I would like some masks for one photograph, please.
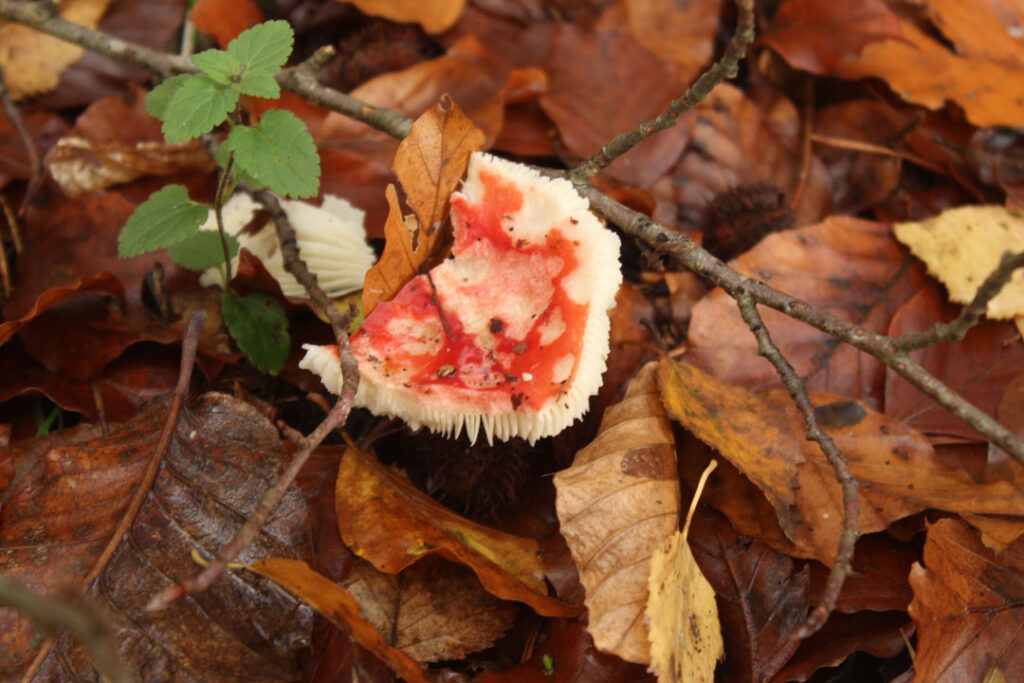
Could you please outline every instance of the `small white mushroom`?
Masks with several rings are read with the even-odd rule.
[[[375,254],[367,242],[363,223],[365,214],[344,199],[326,194],[320,207],[297,200],[279,200],[295,231],[300,254],[328,296],[335,298],[362,288],[366,272],[375,263]],[[247,193],[236,193],[221,209],[226,231],[237,238],[241,246],[254,254],[277,281],[286,297],[299,299],[306,298],[305,290],[285,268],[275,229],[270,219],[254,233],[240,232],[252,219],[259,206]],[[218,269],[210,269],[202,275],[200,281],[204,286],[221,285]],[[217,230],[216,219],[212,212],[200,229]],[[237,267],[237,257],[232,264]]]

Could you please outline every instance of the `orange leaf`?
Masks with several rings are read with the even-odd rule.
[[[579,610],[546,595],[543,567],[538,556],[538,546],[535,540],[518,537],[474,524],[450,511],[383,466],[372,456],[350,448],[344,455],[339,470],[336,488],[336,507],[339,531],[345,544],[355,553],[386,573],[397,573],[420,559],[434,553],[467,566],[474,571],[486,590],[497,597],[526,603],[540,614],[547,616],[576,616]]]
[[[372,16],[381,17],[399,23],[417,23],[428,33],[439,33],[451,27],[459,19],[465,4],[465,0],[340,0],[356,6],[363,13]]]
[[[692,366],[665,359],[659,367],[659,382],[667,411],[701,440],[717,450],[759,488],[772,505],[784,533],[796,546],[794,554],[832,563],[843,524],[842,495],[832,470],[815,443],[805,440],[803,418],[782,389],[758,395],[742,387],[726,384]],[[865,408],[861,403],[826,394],[811,394],[819,422],[828,431],[847,460],[853,476],[861,483],[859,528],[862,534],[882,530],[895,520],[928,508],[971,514],[1021,517],[1021,485],[1024,475],[1017,467],[1012,481],[994,477],[992,482],[976,483],[966,472],[943,465],[924,436],[902,423]]]
[[[390,300],[409,281],[430,258],[449,234],[441,229],[448,212],[449,197],[465,174],[470,154],[482,147],[486,136],[462,112],[450,98],[443,96],[440,102],[422,115],[413,125],[410,135],[402,141],[395,156],[393,166],[417,220],[403,219],[394,188],[388,188],[389,215],[385,227],[386,245],[380,261],[367,273],[363,299],[365,315],[369,315],[379,302]]]
[[[394,672],[410,683],[427,683],[419,664],[405,653],[391,646],[377,630],[361,616],[359,604],[349,591],[313,570],[306,562],[281,558],[265,558],[246,567],[252,571],[272,580],[311,606],[339,627],[349,630],[354,640],[390,666]]]
[[[239,34],[264,20],[262,13],[252,0],[198,0],[192,10],[190,17],[198,30],[215,37],[222,49]]]

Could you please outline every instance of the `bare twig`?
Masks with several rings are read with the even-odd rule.
[[[226,165],[221,172],[215,196],[214,205],[215,218],[224,259],[224,289],[226,292],[232,277],[232,258],[228,239],[223,220],[223,206],[225,202],[225,196],[231,175],[234,161],[233,151],[230,151]]]
[[[87,603],[73,604],[57,598],[41,595],[12,578],[0,574],[0,605],[10,606],[28,617],[40,632],[55,634],[67,630],[87,648],[97,669],[105,679],[117,683],[128,683],[134,680],[130,673],[125,669],[119,658],[116,643],[109,623],[100,612]]]
[[[979,288],[971,302],[963,308],[959,316],[949,323],[940,323],[925,331],[906,334],[892,340],[892,347],[899,352],[908,352],[926,347],[936,343],[961,340],[971,328],[977,324],[985,313],[989,302],[996,296],[1010,280],[1015,270],[1024,266],[1024,252],[1016,254],[1005,252],[998,266],[986,279]]]
[[[834,316],[826,311],[736,272],[701,248],[687,236],[670,230],[643,214],[627,207],[591,186],[577,187],[579,192],[590,200],[592,208],[632,237],[641,241],[672,261],[675,266],[689,270],[706,278],[735,297],[742,291],[748,293],[753,300],[784,313],[876,357],[920,390],[1020,462],[1024,463],[1024,444],[1011,432],[911,359],[906,353],[894,348],[894,340]]]
[[[668,108],[654,119],[640,123],[631,131],[618,135],[603,146],[600,151],[580,164],[567,175],[575,185],[586,184],[592,177],[646,138],[676,125],[680,116],[691,110],[710,93],[713,88],[723,81],[735,77],[738,67],[754,37],[755,31],[755,19],[753,10],[754,0],[735,0],[737,11],[737,26],[735,34],[721,59],[712,64],[686,91],[681,97],[671,103]]]
[[[300,442],[300,447],[286,468],[265,493],[250,516],[228,544],[222,548],[215,559],[198,574],[155,595],[146,606],[148,611],[163,609],[186,595],[204,590],[225,572],[229,564],[256,539],[261,529],[313,452],[334,429],[344,424],[352,408],[359,381],[358,364],[351,352],[347,332],[349,317],[341,314],[316,282],[316,278],[301,259],[294,230],[277,198],[266,190],[254,195],[271,216],[277,230],[286,269],[305,287],[312,300],[330,321],[337,340],[343,375],[342,393],[326,417],[309,436]]]
[[[771,362],[792,399],[804,417],[807,440],[815,441],[833,468],[842,491],[844,511],[844,522],[834,563],[827,579],[821,602],[812,612],[793,638],[803,640],[819,630],[833,610],[844,582],[851,571],[851,565],[859,532],[858,520],[859,514],[858,483],[850,471],[846,460],[829,435],[821,428],[803,382],[772,340],[756,308],[756,304],[748,292],[740,291],[735,294],[741,315],[758,342],[759,354]]]
[[[27,187],[19,211],[23,216],[42,183],[43,178],[41,161],[34,140],[18,107],[15,103],[3,78],[2,70],[0,70],[0,100],[25,149],[29,164],[29,177]],[[12,230],[16,229],[12,225]]]

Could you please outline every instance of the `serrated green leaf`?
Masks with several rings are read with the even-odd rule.
[[[193,63],[205,74],[215,82],[225,85],[231,85],[239,80],[242,66],[235,57],[224,51],[216,49],[210,49],[192,56]]]
[[[167,142],[186,142],[208,132],[224,121],[229,113],[235,109],[238,101],[238,93],[230,87],[217,83],[205,75],[190,75],[171,97],[164,112],[162,131]]]
[[[191,200],[185,187],[181,185],[169,185],[151,195],[147,200],[137,207],[122,229],[118,241],[118,253],[121,258],[128,258],[176,244],[197,233],[199,227],[207,218],[209,206]]]
[[[287,318],[283,310],[276,300],[266,294],[254,293],[241,297],[229,292],[222,298],[222,315],[230,333],[240,348],[260,370],[274,374],[280,371],[288,354],[290,343]]]
[[[246,73],[253,72],[271,77],[283,66],[291,52],[294,40],[294,33],[288,22],[281,20],[272,20],[255,26],[243,32],[230,42],[226,51],[246,68]]]
[[[153,89],[146,97],[146,111],[158,119],[163,120],[166,109],[172,97],[192,75],[187,74],[182,74],[167,79]]]
[[[292,113],[284,110],[271,110],[265,114],[257,125],[252,127],[236,126],[225,142],[234,153],[234,163],[243,171],[278,194],[302,198],[314,196],[319,190],[320,164],[316,146],[305,124]]]
[[[280,88],[273,76],[268,75],[258,72],[246,70],[242,75],[239,81],[234,87],[240,92],[247,95],[271,99],[276,99],[280,97]]]
[[[224,263],[224,253],[219,232],[213,231],[201,231],[168,248],[168,255],[174,262],[186,268],[194,270],[203,270],[220,266]],[[231,259],[238,255],[239,249],[238,239],[231,235],[226,235]]]

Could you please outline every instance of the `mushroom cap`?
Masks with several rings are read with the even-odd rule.
[[[333,195],[324,195],[321,207],[297,200],[280,200],[281,205],[295,231],[300,254],[328,296],[335,298],[362,288],[365,274],[375,261],[375,254],[367,242],[363,223],[365,214],[345,200]],[[235,193],[221,209],[226,231],[236,237],[242,247],[254,254],[278,282],[286,298],[307,299],[306,291],[285,268],[275,229],[269,219],[256,233],[242,232],[260,206],[246,193]],[[200,282],[205,286],[220,284],[220,275],[216,268],[203,273]],[[200,229],[216,230],[216,219],[212,214]]]
[[[521,437],[531,441],[560,432],[587,411],[590,396],[598,392],[609,348],[609,312],[621,281],[618,236],[603,227],[567,180],[546,178],[531,168],[482,153],[473,153],[464,186],[450,198],[455,240],[451,256],[426,274],[413,278],[392,301],[379,304],[350,341],[362,375],[355,403],[376,413],[402,417],[413,428],[424,426],[443,434],[458,435],[464,427],[474,442],[482,427],[488,440]],[[312,350],[300,366],[316,371],[323,366],[326,352]],[[341,376],[321,373],[326,382],[339,386]]]

